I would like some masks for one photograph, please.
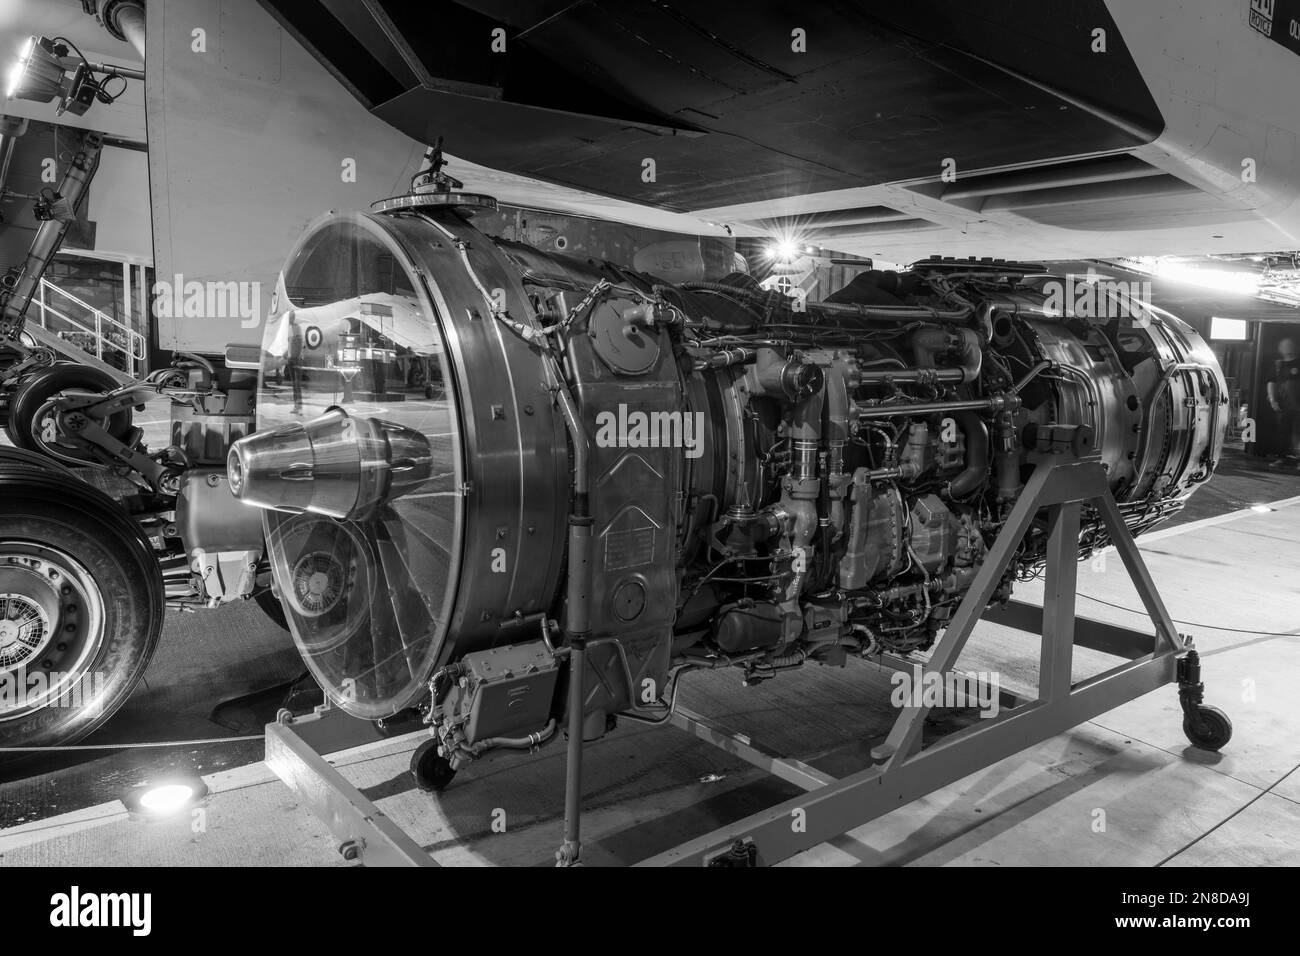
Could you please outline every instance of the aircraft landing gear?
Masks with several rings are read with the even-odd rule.
[[[0,748],[49,748],[74,742],[100,726],[127,700],[153,655],[163,624],[164,592],[159,566],[146,536],[118,503],[64,469],[21,450],[0,449],[0,675],[10,692],[0,711]],[[9,762],[25,755],[0,752],[0,761]]]
[[[106,394],[118,388],[119,384],[111,375],[93,367],[69,363],[61,363],[43,369],[27,377],[14,393],[10,402],[6,430],[10,438],[17,447],[42,453],[64,464],[76,467],[92,463],[96,460],[88,451],[71,443],[59,441],[58,430],[50,400],[60,392],[75,390]],[[132,423],[131,409],[127,408],[110,416],[106,426],[109,434],[120,440],[127,439]]]

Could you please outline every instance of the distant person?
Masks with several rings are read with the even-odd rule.
[[[1300,352],[1294,339],[1287,337],[1277,343],[1277,358],[1274,362],[1272,375],[1266,384],[1268,404],[1274,415],[1276,424],[1277,446],[1282,455],[1270,467],[1300,467]]]

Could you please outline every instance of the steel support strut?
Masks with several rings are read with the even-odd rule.
[[[801,795],[643,861],[637,865],[755,866],[779,862],[826,841],[1175,680],[1186,716],[1183,728],[1195,745],[1218,749],[1230,736],[1232,727],[1220,710],[1204,705],[1199,661],[1189,639],[1179,635],[1109,491],[1106,475],[1097,458],[1041,463],[1030,478],[962,602],[922,668],[922,675],[950,673],[978,622],[985,619],[1041,635],[1039,682],[1034,699],[1002,693],[1002,712],[922,748],[922,732],[929,705],[903,707],[884,743],[873,750],[874,765],[839,780],[797,760],[779,757],[730,728],[679,707],[670,719],[677,727],[805,790]],[[346,857],[374,865],[432,865],[430,855],[354,788],[299,735],[329,721],[286,721],[268,726],[267,763],[331,826]],[[571,596],[574,600],[569,632],[568,745],[564,842],[555,855],[560,866],[579,864],[587,620],[585,518],[580,503],[571,522]],[[1084,505],[1096,508],[1151,620],[1154,634],[1078,618],[1075,609],[1079,529]],[[987,607],[1036,516],[1046,509],[1048,538],[1044,608],[1014,602],[995,612]],[[1070,672],[1075,644],[1117,656],[1122,662],[1106,672],[1075,683]],[[888,659],[889,666],[922,667],[918,661]]]
[[[743,847],[759,865],[779,862],[881,816],[890,811],[1181,677],[1184,698],[1199,694],[1199,675],[1180,663],[1191,647],[1178,633],[1112,497],[1098,458],[1040,463],[1023,490],[974,581],[924,666],[924,673],[942,675],[952,670],[1039,511],[1047,508],[1048,542],[1044,606],[1040,616],[1021,614],[1014,626],[1036,623],[1042,639],[1037,696],[921,749],[922,732],[929,705],[904,707],[884,743],[873,750],[874,765],[842,779],[809,788],[809,792],[641,862],[637,865],[733,865]],[[1078,619],[1075,610],[1079,530],[1084,504],[1096,507],[1154,625],[1154,635]],[[1077,629],[1081,646],[1099,646],[1127,660],[1108,671],[1075,684],[1070,672]]]
[[[294,720],[285,710],[266,729],[266,764],[326,825],[338,842],[338,851],[346,860],[372,867],[434,867],[439,866],[424,849],[353,785],[322,755],[322,751],[346,748],[377,739],[370,723],[354,719],[340,711],[323,708],[315,715]],[[331,730],[337,735],[341,729],[344,740],[326,743]]]

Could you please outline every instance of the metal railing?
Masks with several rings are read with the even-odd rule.
[[[133,378],[142,377],[147,369],[147,342],[144,335],[45,279],[41,279],[38,297],[32,303],[28,319],[102,361],[119,368]]]

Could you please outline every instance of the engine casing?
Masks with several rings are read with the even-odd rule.
[[[1090,319],[1051,308],[1048,276],[1011,264],[920,263],[907,273],[867,273],[825,303],[806,303],[763,291],[749,277],[673,286],[606,262],[573,259],[485,236],[450,208],[411,208],[389,214],[332,216],[312,226],[289,258],[264,343],[257,432],[234,446],[230,484],[245,502],[263,507],[270,555],[290,625],[308,664],[340,707],[371,719],[422,706],[451,752],[467,755],[501,730],[481,713],[564,713],[564,679],[536,662],[576,635],[588,644],[584,707],[592,737],[617,713],[662,714],[683,668],[736,663],[755,681],[810,659],[835,665],[851,654],[907,653],[930,646],[969,586],[1036,461],[1047,453],[1100,457],[1128,526],[1139,533],[1175,511],[1214,470],[1226,428],[1226,384],[1205,342],[1181,320],[1148,306]],[[997,598],[1042,564],[1046,541],[1041,520],[1030,530]],[[1101,522],[1085,514],[1080,554],[1107,543]],[[464,690],[509,681],[487,709]],[[484,653],[516,647],[489,668]]]

